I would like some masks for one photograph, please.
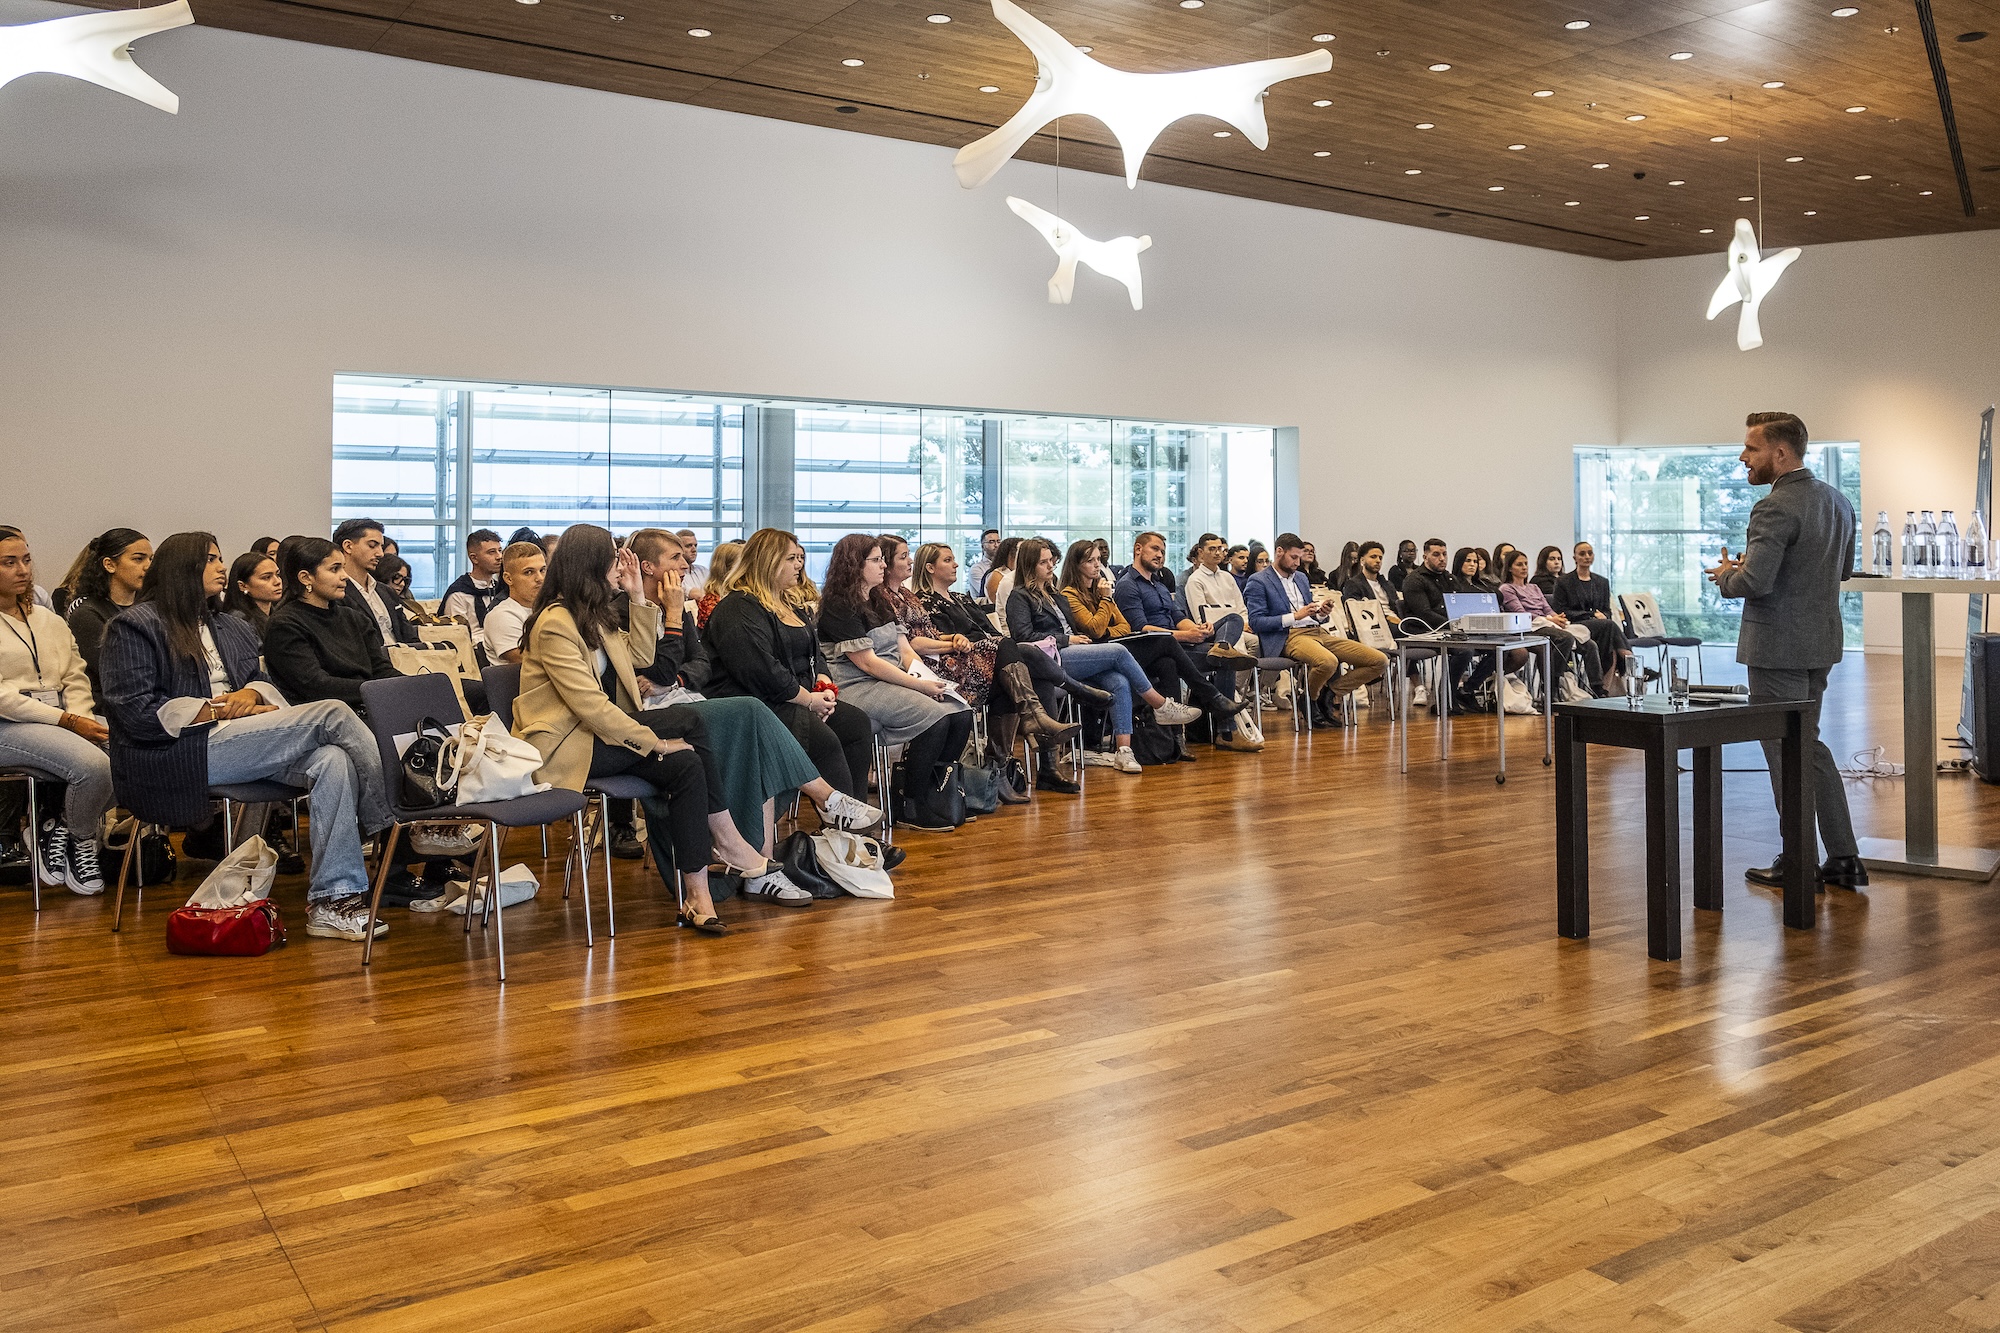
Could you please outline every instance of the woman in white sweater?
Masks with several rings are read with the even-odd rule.
[[[109,732],[94,716],[95,705],[82,658],[65,620],[36,603],[31,552],[23,535],[0,532],[0,767],[30,767],[55,776],[67,786],[61,818],[44,808],[40,828],[36,830],[39,872],[45,884],[64,884],[73,892],[86,895],[102,894],[104,886],[97,860],[96,833],[113,799],[110,766],[103,747]]]

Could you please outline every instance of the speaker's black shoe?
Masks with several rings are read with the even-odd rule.
[[[1066,794],[1078,794],[1081,788],[1079,783],[1061,777],[1052,767],[1043,766],[1038,773],[1035,783],[1036,790],[1048,791]]]
[[[1786,871],[1786,866],[1784,857],[1781,852],[1768,867],[1754,867],[1746,869],[1745,876],[1746,880],[1772,887],[1783,888]]]
[[[1867,869],[1857,857],[1834,857],[1828,859],[1820,869],[1819,879],[1821,883],[1832,886],[1853,889],[1867,886],[1870,882]]]

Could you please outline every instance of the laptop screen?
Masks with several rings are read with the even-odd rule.
[[[1447,593],[1444,598],[1447,614],[1453,621],[1471,614],[1497,613],[1500,609],[1497,594],[1467,594]]]

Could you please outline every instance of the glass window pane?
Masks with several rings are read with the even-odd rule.
[[[795,410],[794,529],[807,555],[808,573],[816,580],[823,578],[827,557],[838,538],[850,533],[909,533],[917,530],[923,506],[922,413],[913,409],[802,406]]]
[[[412,595],[434,598],[455,575],[453,552],[456,542],[457,460],[455,441],[456,395],[444,390],[397,381],[344,376],[335,383],[332,452],[332,523],[365,515],[380,520],[412,568]]]

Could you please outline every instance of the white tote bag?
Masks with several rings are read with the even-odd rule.
[[[829,828],[813,836],[814,853],[821,870],[851,896],[862,898],[894,899],[894,888],[879,848],[874,841],[844,830]]]
[[[255,901],[268,897],[276,875],[278,856],[260,836],[252,835],[225,855],[205,878],[187,903],[188,907],[223,909],[245,906]]]
[[[455,784],[455,803],[463,805],[502,801],[549,790],[549,784],[534,782],[534,775],[544,763],[535,746],[512,735],[490,715],[481,715],[460,726],[445,759],[446,774]]]

